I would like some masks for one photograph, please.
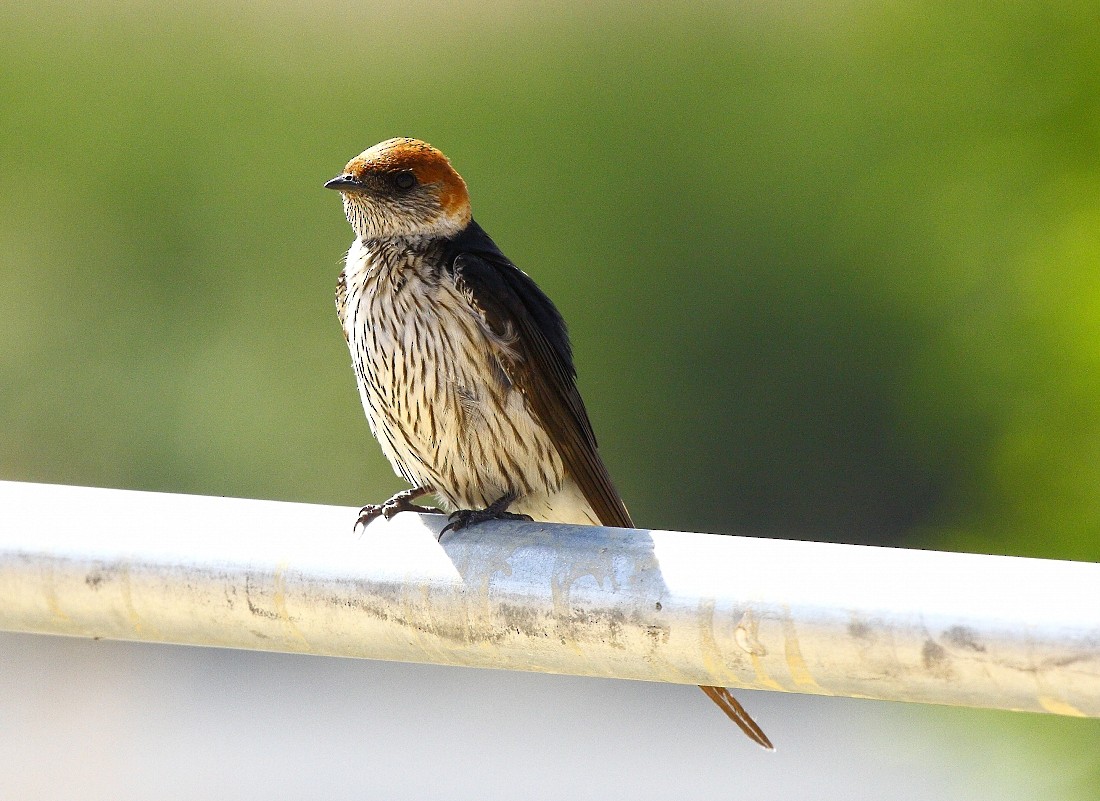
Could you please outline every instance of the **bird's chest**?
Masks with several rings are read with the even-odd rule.
[[[505,412],[511,390],[501,366],[502,350],[477,311],[445,270],[435,268],[421,256],[390,257],[353,247],[343,275],[338,305],[365,409],[373,432],[392,462],[403,464],[434,460],[434,454],[470,434],[489,414]]]
[[[371,429],[395,471],[416,487],[431,487],[451,508],[481,508],[510,491],[522,497],[557,492],[564,477],[562,462],[547,431],[534,416],[523,392],[512,380],[519,357],[512,331],[494,331],[471,299],[445,269],[432,269],[432,261],[403,256],[399,259],[371,252],[357,243],[351,250],[337,290],[337,306],[351,353],[362,401]]]

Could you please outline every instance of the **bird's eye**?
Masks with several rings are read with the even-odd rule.
[[[396,174],[394,181],[396,187],[402,190],[407,190],[412,188],[417,182],[414,174],[410,171],[403,171]]]

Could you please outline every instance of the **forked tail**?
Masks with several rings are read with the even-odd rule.
[[[700,686],[701,690],[751,739],[767,750],[774,750],[772,743],[757,724],[728,690],[722,687],[706,686]]]

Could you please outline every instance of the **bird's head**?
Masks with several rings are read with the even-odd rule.
[[[341,191],[346,215],[359,238],[368,239],[446,237],[461,231],[471,220],[469,195],[464,181],[441,152],[424,142],[409,138],[394,138],[375,145],[352,159],[341,174],[326,183],[325,187]]]

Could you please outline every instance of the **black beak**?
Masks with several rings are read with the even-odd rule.
[[[330,180],[324,184],[324,188],[332,189],[340,191],[351,189],[362,189],[363,185],[354,175],[345,173]]]

